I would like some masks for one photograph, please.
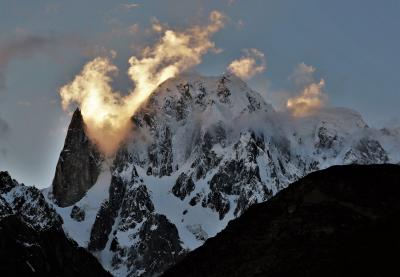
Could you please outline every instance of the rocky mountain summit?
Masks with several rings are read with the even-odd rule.
[[[52,187],[52,192],[55,200],[60,207],[64,207],[73,204],[81,199],[89,188],[95,183],[100,173],[100,164],[102,160],[102,156],[95,145],[90,141],[85,132],[85,124],[79,109],[77,109],[73,115],[70,123],[65,141],[65,144],[56,167],[55,178],[54,176]]]
[[[294,118],[286,113],[277,111],[236,76],[205,77],[197,75],[183,75],[169,80],[159,86],[148,100],[132,118],[134,134],[118,151],[113,158],[104,158],[86,136],[84,124],[79,109],[74,113],[64,147],[61,153],[52,187],[44,192],[48,201],[63,219],[63,230],[81,246],[90,250],[98,259],[104,267],[116,276],[151,276],[159,274],[223,229],[229,221],[241,215],[252,205],[266,201],[291,183],[314,171],[338,164],[356,164],[398,163],[400,159],[400,135],[396,130],[388,129],[379,130],[368,127],[358,112],[342,108],[324,109],[312,116],[301,118]]]
[[[209,240],[202,246],[188,254],[183,260],[162,275],[166,277],[173,276],[238,276],[243,277],[260,276],[397,276],[400,272],[397,261],[397,254],[400,249],[400,201],[400,165],[390,165],[357,165],[335,166],[325,170],[314,172],[283,190],[267,202],[252,206],[240,217],[228,223],[227,228]]]
[[[44,196],[37,188],[25,186],[12,179],[7,172],[0,172],[0,260],[1,276],[110,276],[92,255],[66,236],[62,228],[63,220],[46,201]]]

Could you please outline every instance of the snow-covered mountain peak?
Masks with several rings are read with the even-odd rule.
[[[158,121],[163,117],[167,117],[167,121],[184,121],[189,116],[199,116],[203,115],[213,121],[231,121],[236,118],[240,117],[243,113],[251,113],[257,111],[263,111],[274,112],[273,107],[265,102],[263,98],[256,92],[250,89],[247,84],[234,75],[224,75],[217,77],[206,77],[191,73],[193,74],[184,74],[174,78],[169,79],[163,83],[153,92],[148,101],[142,108],[142,112],[157,116]]]
[[[60,180],[67,180],[74,194],[65,201],[62,194],[56,201],[60,207],[54,206],[64,219],[64,230],[80,244],[93,252],[107,269],[120,276],[150,276],[157,275],[187,252],[201,245],[207,239],[222,230],[230,220],[240,215],[251,205],[267,200],[279,191],[310,172],[338,164],[400,162],[400,135],[394,130],[378,130],[368,127],[358,112],[343,108],[326,108],[311,116],[303,118],[294,118],[287,113],[275,111],[260,95],[235,76],[204,77],[196,74],[184,74],[166,81],[157,88],[148,100],[132,118],[133,134],[119,150],[113,161],[104,160],[88,141],[83,128],[78,132],[69,131],[70,142],[61,154],[56,176]],[[54,182],[56,186],[64,188],[63,183]]]

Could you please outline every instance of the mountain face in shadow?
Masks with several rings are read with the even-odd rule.
[[[36,188],[23,185],[12,179],[7,172],[0,172],[0,276],[75,276],[112,276],[105,271],[95,257],[66,236],[62,228],[63,220],[47,202],[41,192]]]
[[[165,273],[164,277],[175,276],[399,276],[398,255],[400,247],[400,165],[349,165],[347,166],[335,166],[309,175],[283,190],[267,202],[253,205],[240,217],[230,222],[227,227],[215,237],[206,241],[204,245],[190,253],[180,262]]]

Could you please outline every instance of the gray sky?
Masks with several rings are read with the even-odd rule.
[[[11,0],[0,0],[0,170],[8,170],[18,180],[27,184],[45,187],[50,186],[57,159],[62,147],[70,116],[62,110],[58,93],[59,88],[70,81],[81,69],[84,64],[95,56],[113,49],[117,51],[116,63],[123,73],[128,68],[127,59],[134,51],[155,41],[155,37],[146,33],[154,17],[173,28],[181,28],[196,24],[204,24],[210,11],[219,10],[229,18],[225,28],[216,34],[213,39],[218,47],[225,50],[218,54],[207,54],[195,70],[206,75],[221,74],[232,60],[240,57],[244,48],[257,48],[265,54],[268,70],[249,81],[250,85],[264,95],[267,101],[277,104],[280,98],[291,86],[289,77],[297,65],[303,62],[316,68],[316,79],[325,78],[329,105],[349,107],[361,112],[369,125],[399,124],[400,93],[398,88],[400,52],[400,1],[394,0],[377,1],[373,0],[227,0],[215,1],[161,0],[131,1],[83,0],[59,1],[41,0],[33,1]],[[115,87],[123,91],[129,83],[128,77],[121,74],[114,82]]]

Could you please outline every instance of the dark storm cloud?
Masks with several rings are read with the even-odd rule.
[[[70,36],[66,37],[56,36],[22,35],[19,35],[19,36],[12,38],[6,40],[0,43],[0,89],[4,87],[5,77],[6,71],[9,63],[15,59],[20,59],[29,58],[39,53],[45,53],[53,55],[62,48],[69,47],[83,47],[84,44],[82,40],[78,38]]]

